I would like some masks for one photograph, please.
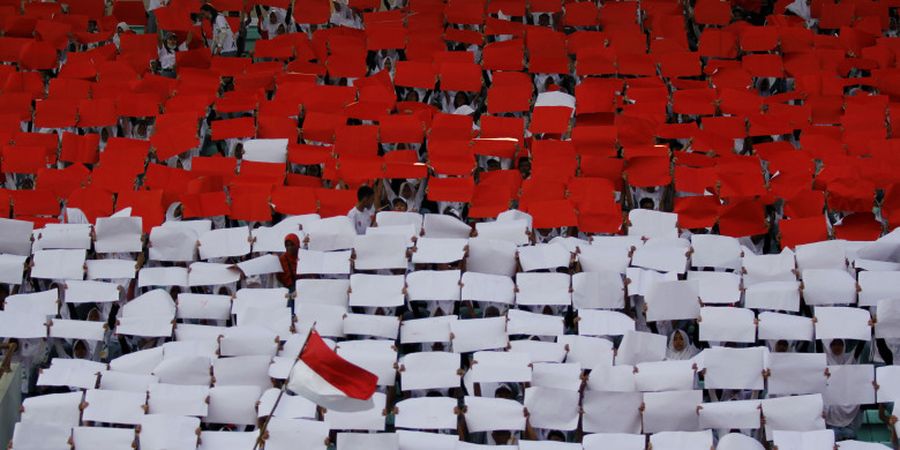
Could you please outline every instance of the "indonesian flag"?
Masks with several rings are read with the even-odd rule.
[[[344,411],[358,411],[372,408],[371,398],[376,389],[377,376],[343,359],[326,344],[314,329],[309,335],[289,378],[287,389],[300,395],[329,410]]]

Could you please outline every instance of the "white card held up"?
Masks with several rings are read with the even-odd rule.
[[[699,390],[690,390],[686,391],[651,392],[643,394],[644,409],[643,414],[643,433],[655,433],[665,431],[695,431],[699,429],[699,419],[696,409],[702,402],[703,392]]]
[[[232,315],[241,316],[246,309],[254,308],[274,309],[288,307],[289,292],[287,288],[244,288],[238,290],[232,302]]]
[[[344,316],[343,325],[343,331],[345,335],[353,335],[375,337],[394,340],[398,337],[400,324],[400,318],[393,316],[381,316],[365,314],[355,314],[351,313]]]
[[[519,450],[582,450],[583,448],[581,444],[577,443],[570,443],[550,441],[542,441],[520,440],[518,443]]]
[[[285,419],[274,417],[270,420],[268,429],[269,435],[265,445],[271,450],[292,450],[298,448],[313,450],[326,450],[329,430],[326,424],[322,421],[295,419]]]
[[[900,401],[900,366],[896,365],[890,366],[884,366],[876,368],[876,380],[879,385],[879,388],[876,393],[878,403],[893,402]],[[896,405],[893,413],[896,415],[897,411]]]
[[[196,448],[198,443],[200,424],[199,418],[172,415],[154,414],[149,414],[141,417],[140,430],[138,437],[140,449],[153,450],[186,449]]]
[[[649,241],[635,251],[632,256],[632,266],[664,272],[684,273],[687,268],[687,253],[689,249],[686,240],[682,239],[670,239],[656,238]]]
[[[259,275],[263,275],[277,273],[282,273],[282,268],[278,256],[271,254],[265,254],[263,255],[237,263],[235,267],[242,273],[244,277],[249,277]]]
[[[357,236],[354,225],[347,216],[336,216],[317,221],[304,226],[304,230],[309,238],[308,246],[309,250],[320,251],[347,250],[353,247],[355,237]]]
[[[646,438],[643,434],[611,433],[597,433],[584,436],[583,445],[585,450],[644,450],[646,445]]]
[[[543,362],[556,363],[564,362],[567,352],[564,344],[555,342],[546,342],[535,339],[530,339],[526,340],[514,340],[510,341],[510,351],[519,352],[528,354],[533,363]]]
[[[796,276],[793,272],[795,268],[795,258],[794,253],[789,249],[785,249],[779,254],[774,254],[758,255],[745,253],[742,259],[744,273],[743,277],[744,285],[747,289],[756,284],[765,282],[788,281],[796,281]]]
[[[700,313],[701,323],[700,321],[699,339],[703,341],[749,343],[756,343],[756,330],[755,315],[752,310],[743,308],[725,307],[702,307]]]
[[[88,427],[76,427],[72,429],[72,442],[73,448],[102,448],[110,450],[124,450],[133,449],[135,438],[135,433],[134,429],[98,427]]]
[[[161,384],[149,384],[148,393],[149,414],[165,414],[202,417],[207,416],[208,410],[209,386],[189,385]]]
[[[587,391],[617,392],[637,392],[636,375],[634,371],[635,366],[627,365],[608,366],[601,365],[593,367],[587,381]]]
[[[211,373],[211,358],[203,356],[179,356],[181,357],[168,358],[164,359],[154,367],[152,374],[158,376],[161,383],[177,384],[182,385],[196,385],[209,386],[212,380]]]
[[[699,413],[700,427],[706,429],[757,429],[761,427],[760,412],[761,402],[758,400],[733,400],[731,401],[722,401],[702,404]]]
[[[661,273],[654,270],[644,269],[629,266],[626,270],[627,295],[631,296],[636,295],[646,296],[649,291],[652,284],[661,281],[679,281],[678,274],[674,272],[666,273]]]
[[[344,412],[333,410],[327,410],[323,418],[330,430],[378,431],[385,431],[385,418],[383,414],[386,404],[386,397],[384,393],[377,392],[372,395],[372,407],[366,410],[353,412]],[[349,449],[355,447],[343,447]],[[368,448],[366,447],[356,447],[359,448]],[[340,443],[340,434],[338,440]]]
[[[171,286],[188,287],[189,281],[188,269],[184,267],[172,266],[168,267],[144,267],[138,273],[138,287],[166,287]]]
[[[501,430],[507,430],[512,431],[525,429],[526,421],[523,404],[513,400],[497,398],[466,396],[464,400],[466,410],[464,415],[468,431],[473,433],[486,431]]]
[[[467,271],[463,273],[461,281],[462,283],[461,298],[464,300],[481,301],[487,301],[506,304],[513,304],[515,300],[515,283],[510,276],[479,273]]]
[[[525,390],[524,404],[529,413],[529,422],[533,427],[566,431],[572,431],[577,427],[579,419],[579,405],[580,393],[576,391],[543,387],[530,387]]]
[[[516,274],[516,305],[567,305],[571,304],[571,278],[568,274],[551,272],[552,273],[527,273],[521,272]]]
[[[476,230],[478,237],[488,239],[507,241],[517,246],[527,245],[530,239],[528,233],[529,225],[526,220],[511,220],[509,221],[481,222],[476,224]]]
[[[543,270],[547,269],[551,270],[559,268],[568,268],[572,259],[572,253],[563,245],[559,243],[547,243],[520,247],[518,250],[518,259],[523,271],[528,272],[536,270]]]
[[[594,367],[601,364],[611,366],[613,363],[614,354],[612,346],[612,342],[606,339],[586,336],[568,335],[563,335],[557,337],[557,342],[561,343],[568,346],[568,351],[566,357],[566,362],[571,363],[579,363],[586,367]]]
[[[33,338],[46,338],[48,334],[48,330],[47,326],[48,320],[45,314],[34,313],[17,313],[5,311],[0,311],[0,338],[32,339]]]
[[[45,228],[34,230],[34,242],[32,251],[46,250],[51,249],[80,249],[89,250],[91,247],[91,226],[88,224],[48,224]]]
[[[131,260],[113,259],[106,259],[102,260],[86,260],[87,272],[87,280],[93,280],[104,279],[104,280],[127,279],[131,279],[135,278],[136,270],[136,261]]]
[[[366,229],[365,236],[372,237],[387,237],[404,240],[403,241],[408,249],[414,246],[418,235],[413,224],[405,224],[401,225],[383,226],[385,225],[372,226]]]
[[[13,431],[13,436],[8,448],[15,450],[21,449],[28,450],[61,449],[68,448],[68,440],[71,435],[72,427],[38,421],[32,422],[16,422]]]
[[[713,347],[703,351],[703,364],[706,370],[704,387],[708,389],[738,389],[763,390],[764,386],[763,373],[765,369],[766,347],[733,348],[727,347]]]
[[[623,335],[629,331],[635,331],[635,323],[633,319],[625,314],[615,311],[609,311],[582,309],[578,311],[578,334],[590,336],[612,336]]]
[[[872,339],[872,329],[871,316],[868,310],[852,307],[833,307],[819,306],[814,309],[816,339],[852,339],[868,341]]]
[[[507,382],[530,383],[532,379],[532,372],[530,359],[527,354],[514,352],[496,351],[479,351],[474,354],[472,366],[468,375],[473,383],[502,383]]]
[[[337,433],[337,450],[354,450],[359,449],[382,450],[399,450],[399,440],[397,434],[393,433]]]
[[[862,271],[858,273],[858,282],[860,286],[859,299],[859,306],[877,306],[880,300],[900,299],[900,271]]]
[[[480,237],[470,239],[468,243],[469,248],[466,263],[466,267],[468,271],[488,274],[512,276],[516,273],[516,244],[507,241]]]
[[[28,256],[5,254],[0,254],[0,283],[3,283],[13,285],[18,285],[22,284],[25,265]]]
[[[258,420],[256,405],[263,391],[257,386],[218,386],[210,389],[209,414],[202,420],[206,423],[243,425],[256,425]]]
[[[721,269],[729,269],[738,271],[742,268],[741,255],[741,248],[738,240],[732,237],[726,236],[707,234],[693,234],[691,237],[691,245],[694,251],[691,256],[691,265],[694,267],[709,267]]]
[[[461,271],[457,270],[434,271],[428,270],[409,272],[406,279],[408,287],[408,297],[410,301],[459,301],[461,289]]]
[[[70,426],[77,426],[80,421],[80,413],[79,406],[83,398],[83,392],[76,392],[53,394],[48,394],[35,396],[24,399],[21,405],[21,416],[20,421],[25,422],[44,421],[61,425]]]
[[[741,298],[740,284],[741,280],[740,276],[734,273],[724,272],[704,272],[690,271],[687,276],[687,280],[695,280],[699,282],[699,294],[701,301],[705,304],[735,304],[740,302]]]
[[[768,364],[769,368],[768,387],[768,392],[775,395],[824,393],[826,388],[826,379],[825,375],[826,363],[825,353],[770,353]]]
[[[154,347],[137,351],[126,354],[113,359],[109,363],[109,369],[113,371],[147,375],[151,374],[156,366],[163,360],[163,347]]]
[[[615,272],[620,274],[624,274],[631,261],[631,255],[636,245],[642,245],[644,243],[638,240],[637,244],[625,240],[609,241],[599,241],[595,240],[593,245],[580,245],[577,257],[579,264],[584,272]]]
[[[31,254],[32,240],[33,222],[29,221],[0,218],[0,253],[17,255],[22,256],[28,256]]]
[[[33,266],[31,270],[31,277],[39,279],[76,280],[80,280],[84,278],[84,270],[86,254],[85,250],[75,249],[71,250],[44,250],[35,252],[33,256]]]
[[[150,260],[158,261],[181,262],[188,262],[196,259],[197,245],[200,236],[197,230],[189,226],[158,226],[152,228],[149,237],[148,252]]]
[[[455,353],[464,353],[485,350],[501,349],[507,347],[508,341],[506,326],[507,319],[503,316],[490,318],[450,321],[450,330],[452,334],[452,348]]]
[[[142,393],[119,391],[106,391],[91,389],[86,392],[84,400],[87,404],[82,413],[82,420],[87,421],[131,425],[139,424],[144,413],[146,394]]]
[[[689,360],[676,360],[674,361],[664,361],[640,363],[635,366],[635,385],[636,389],[642,392],[675,391],[678,390],[690,390],[694,388],[695,371],[693,366],[693,362]]]
[[[677,431],[656,433],[650,436],[650,445],[653,449],[660,450],[681,450],[708,449],[712,450],[714,448],[712,430],[706,430],[704,431],[697,431],[691,432]]]
[[[447,315],[428,318],[404,320],[401,322],[400,335],[400,343],[405,344],[443,342],[451,342],[451,323],[458,321],[457,316]]]
[[[86,361],[78,360],[67,360],[77,362],[74,364],[63,364],[55,362],[57,361],[65,361],[59,358],[55,358],[49,369],[40,369],[37,382],[37,386],[52,386],[73,388],[80,389],[95,389],[98,379],[98,373],[105,370],[105,366],[97,364],[98,365],[82,364]]]
[[[823,397],[826,405],[836,405],[840,406],[870,404],[876,402],[876,392],[873,384],[875,380],[875,369],[873,365],[867,364],[850,364],[846,365],[832,365],[828,367],[829,373],[826,384],[826,389]]]
[[[613,271],[604,271],[600,272],[580,272],[572,275],[572,302],[576,309],[620,309],[624,308],[625,287],[621,273]]]
[[[459,353],[441,352],[418,352],[405,355],[400,361],[401,373],[401,391],[451,388],[460,386],[460,376],[458,372],[460,368],[460,357]]]
[[[461,261],[465,256],[465,250],[468,243],[468,239],[445,239],[425,237],[417,239],[416,248],[410,260],[415,264],[449,264]]]
[[[202,431],[200,437],[200,442],[196,450],[240,450],[253,447],[257,441],[258,435],[258,431]]]
[[[630,224],[628,231],[628,236],[636,236],[646,238],[674,238],[678,236],[677,225],[677,214],[635,208],[629,211],[628,220]]]
[[[351,251],[329,251],[329,252],[301,249],[298,253],[297,273],[301,275],[318,275],[341,274],[349,274],[351,271]]]
[[[875,333],[876,337],[889,339],[900,338],[900,298],[884,299],[878,302],[877,309],[877,321],[875,325]]]
[[[765,450],[762,444],[755,438],[737,432],[734,432],[721,436],[717,445],[717,450]]]
[[[104,340],[106,330],[104,322],[85,321],[79,320],[52,319],[49,334],[50,338],[75,339],[82,339],[92,341],[100,341]]]
[[[108,218],[97,218],[95,229],[96,238],[94,246],[97,253],[130,252],[138,252],[142,251],[142,217],[106,217]]]
[[[377,227],[387,227],[411,225],[414,227],[414,232],[415,236],[419,236],[421,233],[423,225],[423,215],[415,212],[381,211],[376,214],[376,221]]]
[[[698,281],[662,281],[651,284],[645,299],[647,309],[646,313],[648,321],[694,319],[698,318],[700,312],[699,285]]]
[[[766,424],[766,440],[772,439],[774,435],[774,430],[793,431],[806,431],[825,430],[826,424],[823,416],[824,404],[822,394],[771,398],[762,401],[762,409]]]
[[[758,336],[759,340],[775,340],[784,339],[790,341],[810,341],[814,339],[814,325],[812,319],[808,317],[778,313],[768,312],[760,312],[758,316]]]
[[[405,275],[386,275],[354,274],[350,276],[351,290],[349,297],[349,306],[376,307],[396,307],[404,304],[405,300]]]
[[[633,331],[625,333],[616,353],[616,365],[634,365],[644,362],[661,361],[666,357],[667,340],[666,336],[653,333]]]
[[[847,266],[847,242],[842,240],[827,240],[801,245],[795,247],[797,266],[801,271],[812,269],[834,269],[845,270]]]
[[[395,426],[401,428],[427,430],[457,429],[457,415],[453,412],[457,405],[457,399],[447,397],[418,397],[400,401],[395,404],[397,411],[395,419]]]
[[[507,331],[509,335],[546,336],[558,336],[564,334],[564,318],[559,316],[555,316],[528,312],[516,309],[512,309],[507,312],[507,317],[509,321],[507,325]]]
[[[835,448],[835,436],[833,430],[797,431],[775,430],[773,434],[774,447],[780,450],[807,450],[830,449]]]
[[[347,307],[349,300],[349,293],[350,284],[349,279],[298,279],[296,285],[296,298],[298,304],[320,304]]]
[[[8,296],[5,300],[5,307],[4,311],[9,313],[30,314],[36,314],[46,316],[56,316],[59,311],[59,292],[57,288],[53,288],[48,290],[25,294],[16,294]]]
[[[804,302],[808,305],[815,306],[820,305],[855,304],[857,299],[857,286],[855,278],[844,269],[807,269],[802,272],[803,287],[802,291]]]
[[[287,160],[287,155],[288,139],[251,139],[244,142],[243,145],[244,152],[243,159],[249,161],[255,161],[269,163],[285,163]]]
[[[578,363],[541,363],[532,363],[532,378],[531,385],[536,386],[575,391],[579,391],[582,384],[582,366]]]
[[[399,236],[365,235],[354,237],[354,252],[355,256],[354,265],[355,270],[403,269],[407,269],[408,263],[406,254],[408,240]]]
[[[465,239],[469,237],[472,231],[471,227],[467,224],[452,216],[439,214],[424,214],[423,228],[426,237],[430,238],[447,239]]]
[[[799,311],[800,301],[800,282],[792,280],[790,281],[774,281],[762,282],[746,287],[745,296],[745,306],[748,308],[770,310],[795,312]],[[746,285],[746,275],[744,279]]]
[[[283,253],[285,250],[284,242],[286,237],[291,234],[295,234],[301,242],[304,240],[305,234],[300,229],[298,224],[289,225],[291,224],[282,225],[280,223],[271,227],[258,227],[251,230],[252,244],[252,251],[255,253]]]
[[[199,253],[200,259],[231,257],[247,255],[251,252],[251,243],[249,227],[234,227],[236,228],[215,229],[199,235]]]
[[[272,359],[269,355],[249,355],[226,358],[217,358],[213,360],[213,374],[215,378],[214,382],[216,387],[227,386],[259,386],[263,390],[270,388],[272,384],[268,374],[268,368]]]
[[[618,433],[641,433],[641,413],[640,408],[643,401],[643,395],[639,392],[586,391],[583,400],[583,427],[585,432]]]
[[[105,303],[118,301],[120,297],[119,284],[95,281],[70,280],[65,282],[65,303]]]
[[[241,273],[235,266],[227,264],[200,262],[196,262],[191,264],[188,270],[188,283],[190,287],[199,286],[209,286],[224,285],[238,282],[241,278]]]
[[[397,430],[396,433],[399,439],[399,450],[456,450],[459,437],[451,434],[449,435],[430,432],[425,432],[402,430]]]

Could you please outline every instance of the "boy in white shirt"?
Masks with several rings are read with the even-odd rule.
[[[368,186],[361,186],[357,191],[357,197],[358,201],[355,207],[350,210],[347,215],[353,223],[358,235],[364,235],[367,228],[373,224],[375,214],[375,210],[374,206],[376,194],[374,190]]]

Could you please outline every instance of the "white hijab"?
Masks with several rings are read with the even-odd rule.
[[[675,331],[669,336],[666,354],[666,360],[672,361],[679,360],[689,360],[700,352],[691,342],[686,332],[680,329]],[[674,344],[674,338],[677,334],[681,334],[684,342],[684,346],[680,351],[675,349]]]

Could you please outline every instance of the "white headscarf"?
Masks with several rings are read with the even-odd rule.
[[[731,433],[721,437],[716,448],[719,450],[764,450],[764,448],[760,442],[748,436],[738,433]]]
[[[666,360],[689,360],[700,352],[691,342],[686,332],[680,329],[675,331],[669,336],[666,354]],[[677,334],[681,334],[684,342],[684,346],[682,350],[676,350],[674,347],[674,338]]]

